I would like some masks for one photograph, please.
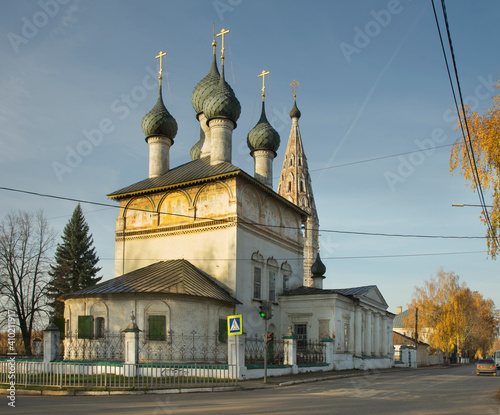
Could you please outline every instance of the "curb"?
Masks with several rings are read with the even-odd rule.
[[[179,394],[192,393],[215,392],[221,392],[241,390],[241,388],[237,386],[232,386],[230,387],[193,388],[182,388],[158,390],[138,391],[87,391],[41,390],[16,390],[16,395],[35,396],[95,396],[130,395],[143,395],[166,394]],[[11,392],[7,389],[0,389],[0,395],[7,395]]]

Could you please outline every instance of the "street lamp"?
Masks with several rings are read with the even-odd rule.
[[[454,203],[453,202],[452,207],[483,207],[482,205],[474,204],[468,204]],[[484,205],[484,207],[489,208],[493,207],[490,205]]]

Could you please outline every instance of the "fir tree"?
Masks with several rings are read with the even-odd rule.
[[[99,260],[93,245],[93,240],[92,236],[89,232],[89,227],[84,217],[79,203],[73,213],[72,217],[67,224],[64,229],[62,237],[62,243],[58,244],[55,255],[55,260],[56,264],[49,273],[52,279],[48,287],[48,291],[52,301],[50,304],[53,309],[52,316],[57,324],[64,321],[64,304],[56,299],[60,295],[76,291],[94,285],[102,279],[102,277],[96,277],[101,268],[96,266]]]

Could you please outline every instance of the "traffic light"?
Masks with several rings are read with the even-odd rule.
[[[260,315],[264,320],[268,320],[272,318],[272,307],[273,307],[272,303],[266,300],[263,300],[259,307],[259,311]]]
[[[266,319],[267,312],[266,308],[265,301],[262,301],[262,302],[259,307],[259,311],[260,315],[263,319]]]

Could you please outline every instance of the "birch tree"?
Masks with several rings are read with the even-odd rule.
[[[0,315],[5,320],[9,310],[17,315],[17,324],[21,334],[26,353],[31,355],[31,336],[34,329],[42,324],[42,320],[47,314],[46,289],[48,281],[48,273],[51,260],[50,255],[55,243],[55,233],[49,226],[41,210],[34,214],[20,211],[16,213],[9,213],[0,223],[0,296],[3,307],[0,311]]]

